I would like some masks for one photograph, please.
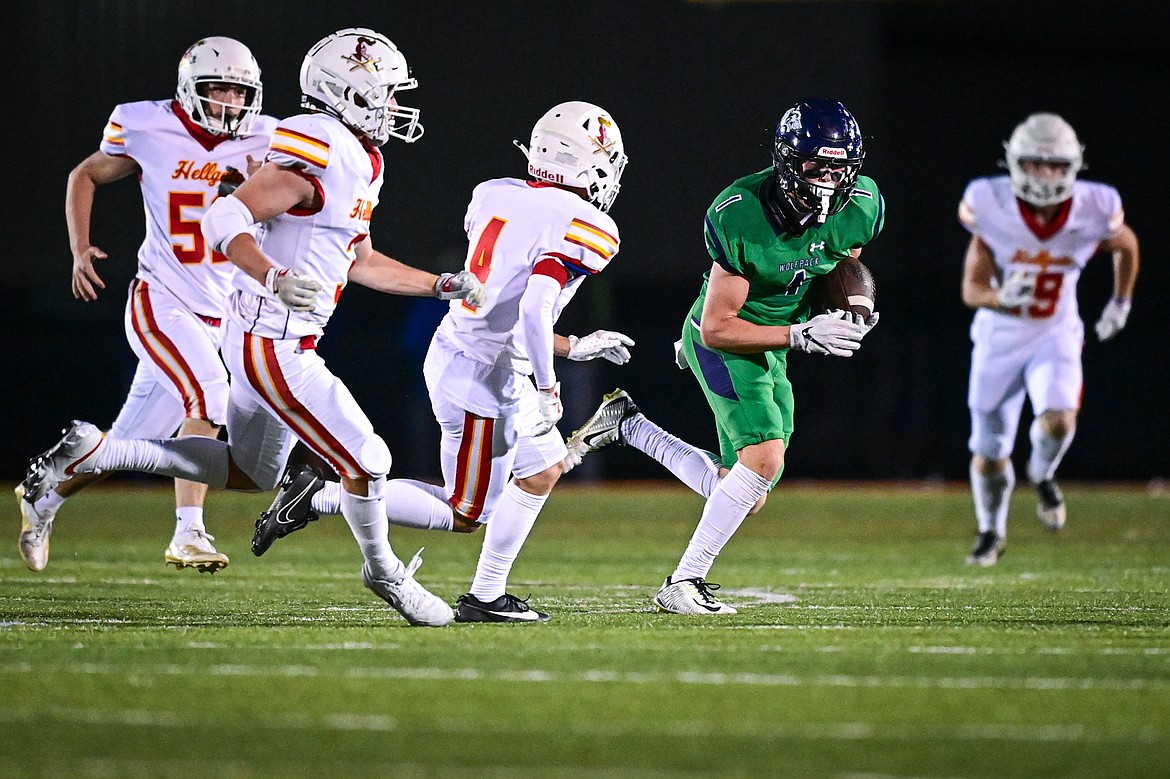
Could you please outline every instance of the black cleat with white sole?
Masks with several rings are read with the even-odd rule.
[[[257,520],[251,546],[253,555],[262,556],[275,541],[303,528],[321,516],[311,506],[312,497],[325,486],[325,480],[316,469],[304,465],[291,468],[282,477],[278,493],[269,509],[263,512]]]
[[[459,597],[457,601],[455,621],[463,623],[477,622],[508,623],[548,622],[550,618],[548,614],[530,608],[526,599],[521,599],[507,593],[490,602],[484,602],[469,593]]]

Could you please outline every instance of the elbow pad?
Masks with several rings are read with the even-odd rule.
[[[206,241],[214,251],[224,253],[224,249],[236,236],[248,231],[255,220],[246,205],[233,195],[216,199],[206,211],[201,221],[201,229]]]

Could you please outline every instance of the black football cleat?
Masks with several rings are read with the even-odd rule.
[[[966,561],[968,564],[989,567],[995,565],[1005,550],[1005,541],[993,531],[985,531],[978,534],[975,545]]]
[[[276,540],[305,527],[321,515],[311,507],[311,498],[325,486],[325,481],[318,471],[310,467],[302,465],[289,468],[282,478],[277,496],[267,511],[262,512],[256,523],[251,545],[252,553],[257,556],[263,555]]]
[[[470,593],[458,597],[456,608],[455,621],[463,623],[477,622],[512,623],[546,622],[550,619],[548,614],[537,611],[529,607],[526,599],[521,599],[507,593],[490,602],[483,602]]]
[[[1035,483],[1037,498],[1037,517],[1048,530],[1059,531],[1064,527],[1066,520],[1066,508],[1063,494],[1058,484],[1051,479]]]

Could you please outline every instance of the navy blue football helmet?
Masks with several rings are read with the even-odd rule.
[[[824,222],[827,216],[839,213],[847,203],[860,171],[865,156],[860,128],[854,117],[841,102],[820,98],[800,101],[786,111],[775,130],[773,150],[773,162],[777,186],[787,205],[801,223],[816,212],[818,222]]]

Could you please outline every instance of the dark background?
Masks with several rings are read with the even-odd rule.
[[[613,214],[621,229],[622,252],[606,273],[588,283],[562,318],[560,332],[582,334],[601,326],[627,332],[639,342],[629,365],[561,363],[568,434],[613,386],[625,387],[653,420],[699,446],[716,446],[709,412],[693,379],[673,367],[671,345],[709,264],[701,237],[702,214],[716,194],[734,178],[769,165],[769,132],[786,107],[807,95],[839,98],[855,113],[867,138],[866,174],[876,179],[888,203],[886,229],[863,255],[878,279],[881,324],[849,361],[799,354],[790,363],[798,407],[788,478],[966,479],[968,312],[958,298],[965,234],[954,215],[967,180],[996,172],[1003,139],[1031,111],[1056,111],[1070,121],[1086,146],[1087,174],[1118,187],[1145,256],[1129,327],[1112,342],[1097,344],[1092,328],[1111,286],[1110,261],[1101,255],[1087,267],[1078,292],[1086,325],[1084,406],[1078,436],[1060,473],[1075,479],[1142,480],[1170,476],[1164,440],[1170,427],[1167,402],[1166,220],[1168,4],[1157,2],[792,2],[785,3],[585,2],[186,2],[22,3],[16,12],[5,136],[14,161],[3,238],[3,366],[2,469],[13,482],[71,417],[109,425],[123,400],[135,363],[122,330],[123,305],[143,227],[139,191],[131,179],[98,192],[92,240],[111,255],[99,268],[108,287],[97,303],[81,303],[70,296],[70,255],[62,208],[70,168],[97,149],[103,125],[115,103],[171,97],[180,53],[200,36],[228,35],[247,43],[263,68],[266,114],[298,112],[298,69],[305,50],[340,26],[370,26],[387,35],[404,51],[421,86],[401,99],[420,108],[427,135],[416,145],[386,144],[387,181],[372,229],[375,247],[433,271],[457,269],[466,250],[461,220],[473,185],[487,178],[524,175],[523,157],[512,146],[551,105],[573,98],[599,103],[621,126],[630,160]],[[320,351],[358,397],[395,455],[394,475],[438,476],[436,433],[424,392],[419,363],[443,305],[349,288]],[[647,458],[617,447],[590,459],[570,478],[662,478],[666,472]],[[1026,418],[1015,459],[1026,456]]]

